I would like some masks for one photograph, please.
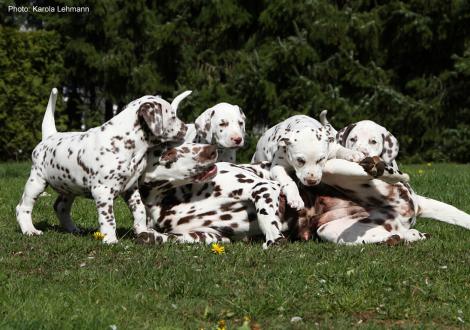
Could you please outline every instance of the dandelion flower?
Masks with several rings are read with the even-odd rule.
[[[427,164],[428,167],[431,167],[432,165],[431,161],[430,163],[429,161]]]
[[[419,169],[418,172],[418,174],[424,174],[425,171],[421,169]]]
[[[93,238],[97,240],[103,240],[104,236],[104,234],[98,231],[93,233]]]
[[[226,325],[225,320],[222,320],[218,321],[218,323],[217,330],[226,330]],[[216,244],[215,242],[214,244]]]
[[[216,254],[223,254],[225,252],[225,248],[219,244],[217,243],[213,243],[211,246],[211,251]]]

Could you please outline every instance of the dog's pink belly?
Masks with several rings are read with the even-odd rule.
[[[369,217],[370,213],[363,207],[349,200],[344,199],[336,197],[326,196],[318,196],[316,200],[315,207],[315,223],[316,229],[322,225],[332,221],[348,217],[352,220],[356,220]]]

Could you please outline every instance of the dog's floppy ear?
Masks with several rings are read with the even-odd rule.
[[[211,108],[203,112],[195,121],[195,127],[198,135],[202,137],[206,143],[212,143],[212,136],[213,138],[211,123],[212,117],[214,116],[215,110]]]
[[[244,122],[246,119],[246,117],[242,109],[238,106],[239,111],[242,119]]]
[[[146,124],[152,133],[154,135],[158,137],[162,136],[163,132],[162,106],[160,103],[154,102],[145,102],[139,107],[138,111],[138,115],[143,118]]]
[[[338,131],[336,136],[337,142],[341,145],[345,147],[346,146],[346,142],[350,133],[354,128],[356,125],[356,123],[353,123],[343,128],[339,131]]]
[[[380,156],[387,164],[391,163],[397,157],[399,149],[399,145],[398,141],[389,131],[385,131],[385,133],[382,133],[383,142],[383,146],[382,153]]]

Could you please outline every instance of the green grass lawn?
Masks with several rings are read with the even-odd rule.
[[[470,231],[454,226],[424,219],[418,220],[417,229],[432,234],[430,240],[404,246],[370,245],[351,247],[316,242],[298,243],[263,251],[260,244],[225,244],[226,254],[213,255],[207,245],[188,245],[142,246],[133,243],[131,216],[121,199],[117,202],[116,213],[121,239],[119,244],[107,247],[91,237],[91,233],[97,225],[95,208],[91,201],[82,199],[76,201],[72,213],[77,225],[90,230],[88,235],[76,236],[61,232],[52,207],[56,194],[49,189],[50,196],[39,198],[33,213],[34,222],[45,234],[39,237],[23,237],[16,223],[14,209],[20,198],[29,170],[28,163],[0,164],[0,328],[41,329],[95,328],[108,329],[114,324],[119,329],[215,329],[219,320],[226,320],[227,329],[236,329],[242,325],[244,317],[249,316],[253,328],[273,329],[349,328],[353,327],[376,328],[457,328],[470,326]],[[411,174],[413,187],[421,194],[438,199],[470,212],[470,166],[460,165],[434,164],[405,166],[404,170]],[[302,321],[291,323],[291,318],[301,317]]]

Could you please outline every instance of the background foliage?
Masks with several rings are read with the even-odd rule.
[[[384,1],[361,0],[343,1],[311,0],[300,1],[290,0],[199,0],[145,1],[89,0],[80,4],[90,6],[89,14],[7,14],[6,4],[0,5],[0,124],[2,128],[1,159],[27,157],[39,137],[40,122],[52,86],[59,86],[67,99],[59,108],[58,118],[64,129],[79,129],[82,124],[90,127],[103,122],[112,116],[112,103],[122,107],[131,100],[146,94],[159,94],[168,100],[187,88],[195,91],[182,105],[180,116],[188,121],[213,104],[223,101],[239,104],[247,115],[249,132],[258,132],[297,112],[317,117],[321,109],[329,109],[331,122],[338,128],[357,120],[372,119],[387,127],[398,137],[401,144],[401,158],[416,161],[428,160],[468,162],[470,158],[470,16],[470,3],[464,0],[442,1],[438,0]],[[256,134],[252,133],[241,159],[248,160],[256,141]],[[77,6],[81,2],[63,0],[46,3]],[[40,5],[44,1],[31,1]]]

